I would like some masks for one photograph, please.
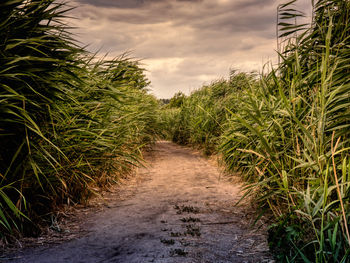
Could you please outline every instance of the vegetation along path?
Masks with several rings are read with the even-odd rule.
[[[251,223],[254,217],[247,205],[233,206],[240,198],[239,187],[225,181],[216,167],[199,154],[187,148],[179,146],[169,142],[161,141],[156,144],[154,150],[148,158],[149,164],[147,168],[139,168],[137,176],[144,179],[137,187],[135,192],[124,201],[115,201],[109,204],[109,209],[95,215],[87,220],[91,226],[88,234],[78,239],[53,246],[42,248],[27,249],[13,257],[12,262],[121,262],[125,263],[156,262],[216,262],[273,262],[269,256],[265,234],[260,230],[252,229]]]

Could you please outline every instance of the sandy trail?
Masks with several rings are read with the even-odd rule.
[[[137,177],[146,178],[137,186],[136,191],[125,200],[110,202],[109,208],[86,219],[86,223],[89,228],[89,233],[81,238],[58,245],[27,249],[15,255],[7,262],[33,262],[37,263],[50,262],[85,262],[102,262],[139,263],[147,262],[180,263],[273,262],[269,256],[266,241],[266,236],[262,233],[250,228],[251,219],[244,206],[236,207],[232,205],[240,198],[239,187],[225,181],[216,167],[198,154],[185,147],[181,147],[169,142],[162,141],[156,144],[153,154],[148,158],[149,164],[147,168],[139,168]]]

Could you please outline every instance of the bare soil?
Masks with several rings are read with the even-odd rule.
[[[169,263],[187,263],[274,262],[268,251],[265,228],[251,227],[255,218],[254,211],[248,203],[235,205],[241,196],[240,184],[231,182],[221,173],[216,165],[193,150],[163,140],[156,144],[152,153],[147,156],[148,166],[137,169],[136,175],[131,181],[107,194],[102,198],[95,200],[91,207],[79,209],[75,216],[67,216],[70,223],[57,225],[58,230],[52,227],[53,232],[57,231],[61,233],[49,242],[44,237],[35,240],[35,247],[27,247],[5,256],[0,257],[0,262],[33,262],[37,263],[52,262],[96,263],[100,262],[141,263],[146,262]]]

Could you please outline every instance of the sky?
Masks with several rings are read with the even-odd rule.
[[[159,98],[169,98],[179,91],[187,94],[203,85],[218,79],[228,77],[230,70],[235,70],[247,72],[254,71],[261,71],[263,65],[269,61],[276,62],[276,9],[281,0],[68,0],[68,5],[77,7],[69,13],[74,19],[68,22],[78,28],[74,30],[76,38],[92,52],[98,52],[101,56],[107,53],[107,58],[114,58],[128,51],[130,57],[140,60],[151,83],[151,92]],[[311,7],[310,0],[298,0],[298,9],[307,12]]]

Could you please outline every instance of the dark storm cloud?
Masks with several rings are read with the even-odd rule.
[[[274,5],[276,1],[272,0],[264,0],[260,1],[256,0],[242,0],[240,1],[231,1],[235,4],[233,4],[236,8],[241,10],[244,11],[244,9],[252,8],[256,10],[261,7]]]
[[[106,7],[125,8],[137,8],[144,7],[151,4],[156,3],[166,2],[166,0],[78,0],[77,2],[85,4],[89,4],[98,7]],[[192,2],[190,3],[196,2],[200,2],[203,0],[176,0],[174,1],[181,2]]]
[[[228,3],[220,5],[216,1],[190,0],[123,0],[125,1],[99,0],[95,1],[91,0],[78,0],[79,3],[86,4],[97,7],[114,8],[115,12],[99,14],[98,11],[95,15],[101,18],[104,17],[112,21],[135,24],[152,24],[166,21],[170,21],[176,25],[180,25],[185,24],[200,29],[210,29],[214,30],[233,29],[234,31],[259,30],[263,29],[272,25],[275,20],[275,16],[271,15],[271,7],[276,0],[269,0],[263,1],[259,0],[241,1],[228,1]],[[134,8],[134,10],[129,10],[126,12],[122,8]],[[94,17],[94,13],[89,15]]]
[[[71,0],[78,8],[74,10],[72,15],[79,19],[72,22],[79,27],[80,39],[83,43],[90,44],[90,48],[94,51],[99,49],[103,52],[108,52],[110,56],[116,56],[126,51],[132,51],[134,57],[143,58],[153,85],[154,92],[161,97],[168,97],[180,90],[187,91],[199,86],[204,82],[210,82],[213,78],[227,75],[230,68],[245,70],[260,69],[263,62],[276,57],[274,50],[275,46],[275,31],[276,9],[279,0]],[[306,8],[308,0],[303,0],[302,8]]]
[[[198,19],[189,23],[199,30],[203,30],[224,31],[228,33],[232,32],[232,33],[250,32],[254,32],[263,30],[270,29],[276,19],[268,12],[262,12],[253,16],[249,16],[249,12],[241,14],[234,11],[233,11],[211,17],[206,20]]]
[[[105,7],[124,8],[138,8],[150,3],[155,2],[159,2],[163,0],[125,0],[78,0],[77,2],[81,3],[88,4],[98,7]]]

